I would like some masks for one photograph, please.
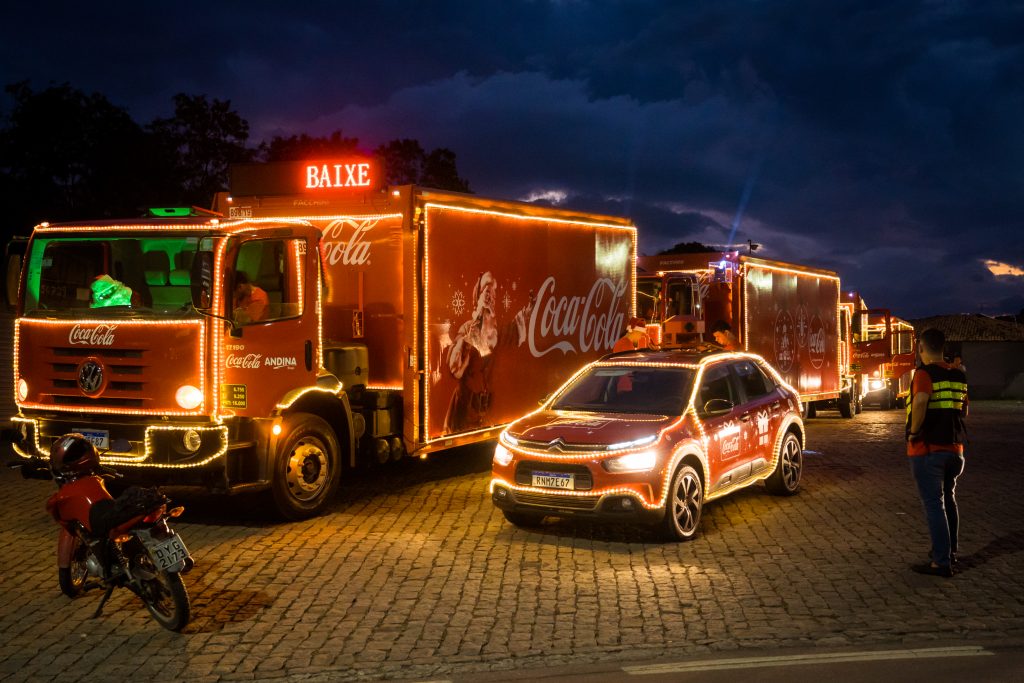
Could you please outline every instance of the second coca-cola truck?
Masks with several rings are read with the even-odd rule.
[[[756,353],[767,359],[799,394],[809,416],[819,407],[835,407],[852,416],[850,387],[841,370],[841,327],[838,310],[840,282],[835,272],[758,258],[734,252],[709,252],[638,257],[637,312],[651,323],[656,341],[669,345],[701,339],[711,340],[714,328],[723,323],[731,328],[738,349]]]
[[[215,207],[226,217],[164,215],[159,218],[36,226],[24,258],[14,338],[15,451],[23,457],[45,457],[55,436],[80,431],[106,451],[101,460],[134,481],[202,485],[223,493],[267,488],[282,515],[295,519],[321,512],[337,488],[342,468],[364,458],[385,461],[495,437],[500,426],[527,412],[582,365],[610,351],[633,312],[636,232],[628,220],[406,186],[380,190],[370,161],[242,167],[233,175],[232,194],[218,196]]]

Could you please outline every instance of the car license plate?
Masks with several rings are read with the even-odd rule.
[[[532,473],[532,484],[536,487],[553,488],[573,490],[575,488],[574,483],[574,474],[568,473],[558,473],[536,471]]]
[[[95,446],[100,450],[108,450],[110,446],[109,441],[109,431],[105,430],[86,429],[75,427],[73,431],[80,433]]]
[[[174,535],[163,541],[150,545],[150,554],[156,565],[159,570],[173,571],[178,571],[184,567],[185,561],[189,556],[189,553],[178,535]]]

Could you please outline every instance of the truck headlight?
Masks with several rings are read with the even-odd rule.
[[[509,450],[499,443],[496,445],[493,458],[494,463],[503,467],[508,465],[513,459],[513,455]]]
[[[28,386],[27,381],[23,379],[19,379],[17,386],[18,397],[20,401],[25,401],[28,396]]]
[[[657,463],[657,452],[652,450],[633,453],[609,459],[604,461],[604,466],[607,471],[614,473],[639,472],[649,471],[654,468]]]
[[[869,382],[869,390],[874,391],[881,390],[884,386],[884,381],[880,379],[871,379]]]
[[[180,407],[186,410],[192,410],[199,406],[203,400],[203,394],[199,389],[191,385],[183,385],[176,390],[175,399]]]

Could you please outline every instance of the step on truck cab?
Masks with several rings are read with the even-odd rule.
[[[125,474],[128,482],[199,485],[224,493],[267,489],[282,516],[297,519],[322,512],[337,489],[343,468],[363,461],[383,462],[496,437],[501,426],[531,410],[581,366],[610,351],[633,313],[636,231],[628,220],[406,186],[382,189],[370,160],[245,166],[232,172],[232,191],[215,198],[218,216],[166,215],[146,219],[37,225],[29,242],[18,282],[14,351],[15,416],[7,433],[20,457],[44,457],[56,436],[80,431],[105,451],[101,461]]]

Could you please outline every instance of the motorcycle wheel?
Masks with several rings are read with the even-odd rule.
[[[152,617],[163,627],[172,631],[181,631],[190,621],[190,603],[188,593],[179,574],[156,569],[148,555],[143,552],[133,558],[133,575],[137,577],[136,592],[145,604]]]
[[[90,551],[87,545],[75,537],[71,563],[68,568],[58,568],[58,581],[62,593],[71,598],[77,597],[83,590],[88,574],[86,560]]]

